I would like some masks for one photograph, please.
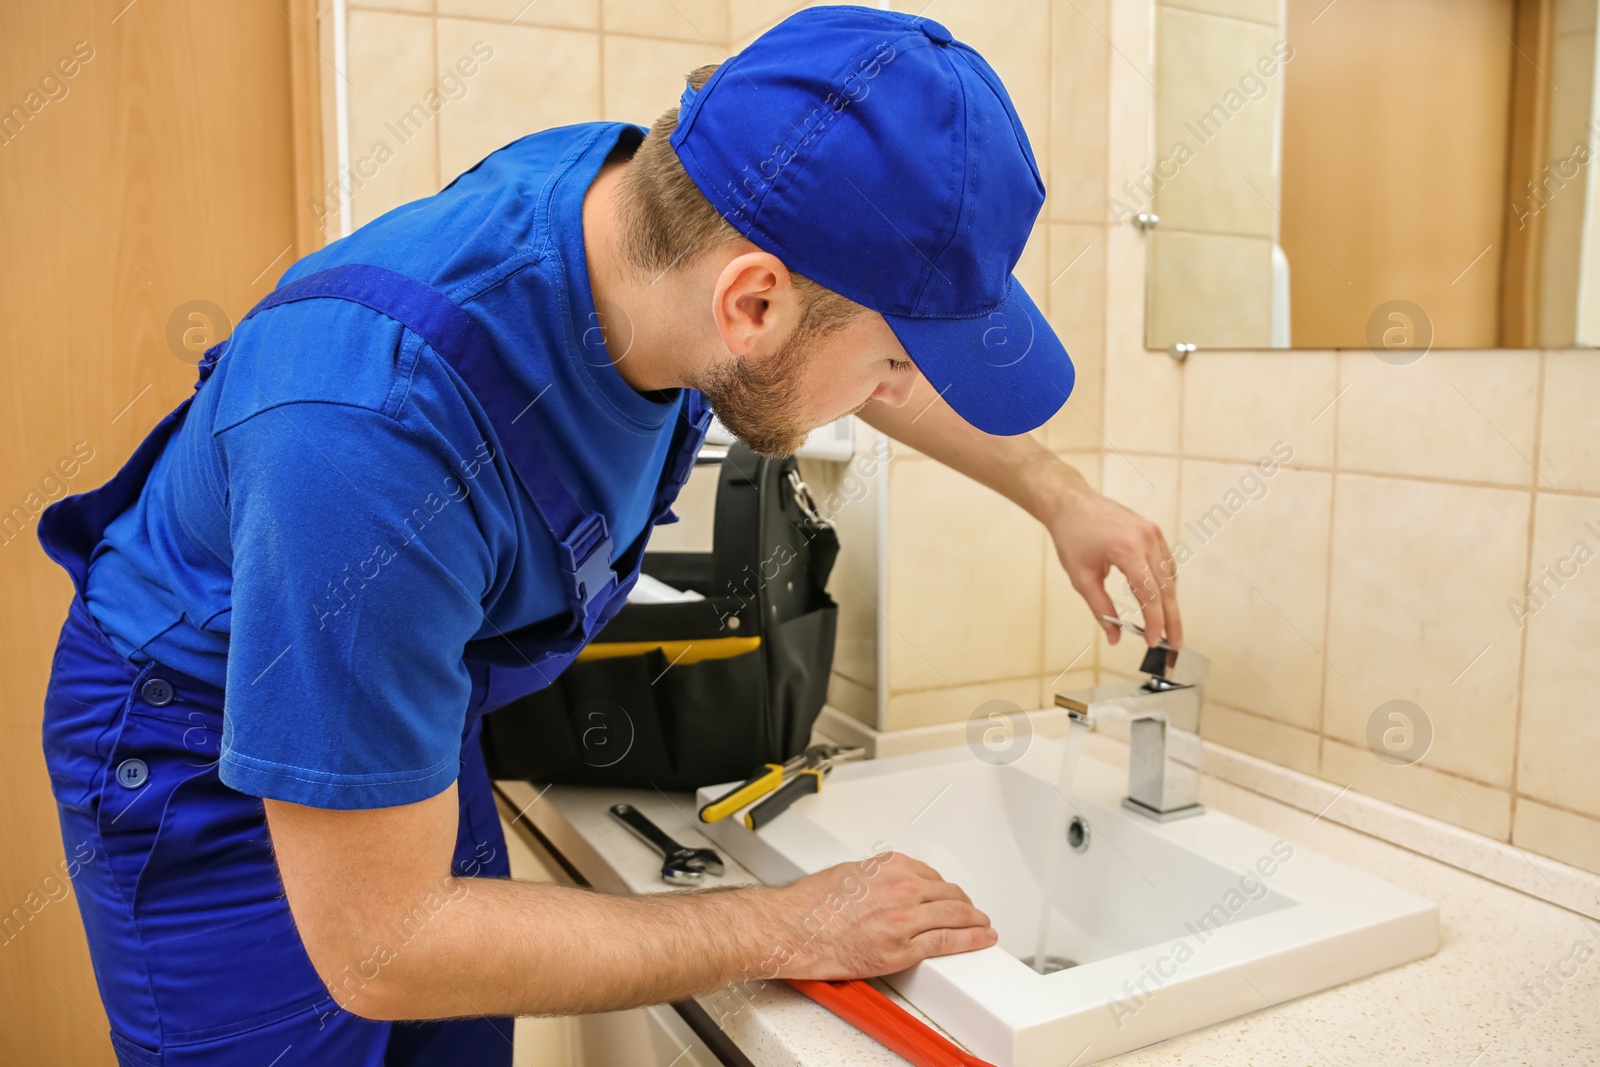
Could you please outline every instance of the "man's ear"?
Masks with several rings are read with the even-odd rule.
[[[727,351],[736,356],[743,356],[759,349],[765,352],[776,351],[798,322],[800,315],[799,299],[789,271],[777,257],[759,250],[739,254],[725,264],[714,285],[713,316]]]

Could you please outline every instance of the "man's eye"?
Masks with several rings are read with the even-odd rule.
[[[892,370],[897,371],[906,371],[914,369],[914,363],[909,360],[896,361],[891,359],[889,362]]]

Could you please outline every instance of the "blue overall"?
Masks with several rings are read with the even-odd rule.
[[[71,573],[76,592],[58,641],[46,696],[43,741],[67,855],[78,867],[73,880],[119,1062],[145,1067],[295,1064],[361,1065],[510,1064],[511,1020],[491,1017],[395,1024],[364,1020],[343,1008],[450,898],[447,882],[384,932],[372,951],[325,984],[308,959],[286,902],[260,799],[226,787],[216,770],[223,725],[224,690],[156,662],[135,662],[122,655],[96,625],[84,602],[89,561],[106,525],[136,499],[154,463],[191,404],[192,395],[158,423],[118,473],[103,487],[59,501],[40,517],[39,536],[47,554]],[[569,612],[565,617],[467,646],[464,659],[474,684],[464,721],[458,786],[460,817],[452,870],[459,876],[507,877],[505,845],[478,740],[482,714],[549,684],[623,604],[639,570],[649,528],[614,561],[605,516],[584,510],[560,482],[536,437],[513,424],[531,400],[508,378],[487,335],[468,313],[435,288],[385,268],[348,264],[310,275],[274,291],[249,313],[253,316],[294,300],[339,299],[361,303],[413,331],[453,367],[482,406],[523,490],[558,543]],[[669,521],[670,507],[692,469],[710,414],[698,393],[690,393],[657,488],[651,522]],[[206,353],[195,389],[202,388],[226,348],[226,341]]]

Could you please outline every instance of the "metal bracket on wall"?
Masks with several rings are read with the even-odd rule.
[[[1135,220],[1140,229],[1147,231],[1154,230],[1159,224],[1160,220],[1159,215],[1153,213],[1141,212],[1135,216]]]
[[[1168,354],[1177,362],[1181,364],[1184,363],[1190,354],[1196,351],[1196,345],[1192,343],[1178,342],[1171,345],[1168,350]]]

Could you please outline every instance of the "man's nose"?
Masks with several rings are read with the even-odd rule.
[[[872,399],[890,407],[900,407],[906,403],[919,376],[918,372],[892,371],[880,383],[872,395]]]

